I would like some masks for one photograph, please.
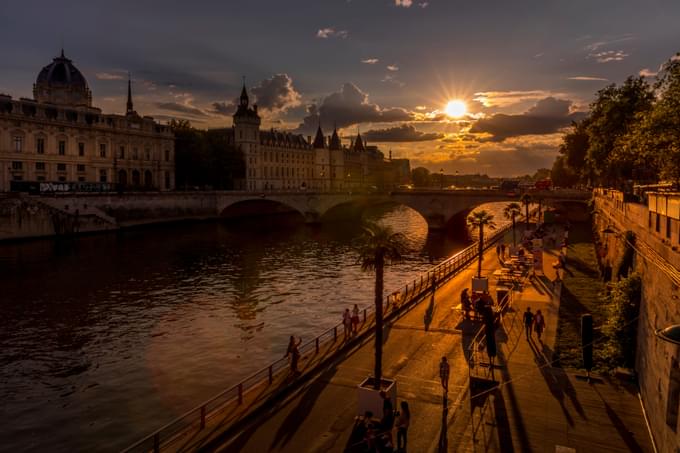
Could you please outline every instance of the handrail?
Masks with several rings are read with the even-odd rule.
[[[286,358],[282,358],[255,372],[236,384],[228,388],[184,413],[122,451],[122,453],[127,453],[135,451],[149,451],[160,452],[163,445],[172,442],[172,438],[188,427],[194,425],[203,429],[207,420],[215,410],[237,399],[242,403],[244,394],[251,388],[267,380],[271,383],[275,374],[283,368],[282,364],[287,362]],[[464,268],[478,256],[478,244],[472,244],[419,276],[420,280],[416,277],[412,283],[408,283],[400,290],[389,293],[383,300],[383,306],[389,310],[390,296],[397,294],[403,295],[401,304],[395,310],[421,299],[423,295],[430,291],[433,277],[436,284],[440,285],[455,275]],[[319,350],[322,338],[329,337],[336,340],[338,329],[342,329],[342,323],[339,323],[325,331],[300,347],[300,353],[313,348]],[[499,240],[513,226],[509,224],[495,231],[486,238],[483,245],[483,250],[487,250]],[[363,309],[363,317],[366,322],[367,315],[373,311],[374,306],[369,306]],[[207,408],[220,399],[225,399],[209,412]],[[169,431],[170,433],[161,439],[161,435]],[[249,386],[243,385],[250,382]]]

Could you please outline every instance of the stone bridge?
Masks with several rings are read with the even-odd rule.
[[[24,213],[18,217],[9,214],[14,208],[9,205],[10,198],[15,206],[19,198],[27,206],[34,206],[26,211],[51,217],[58,213],[60,217],[77,216],[82,232],[188,219],[204,219],[238,215],[288,211],[292,210],[301,214],[307,223],[319,223],[330,212],[344,206],[360,211],[369,206],[384,204],[399,204],[407,206],[420,213],[431,229],[445,229],[454,217],[467,212],[484,203],[519,200],[519,195],[495,190],[407,190],[388,193],[312,192],[247,192],[235,191],[93,194],[58,194],[51,196],[14,195],[6,198],[0,197],[0,208],[7,203],[7,219],[0,218],[0,239],[51,235],[48,222],[38,230],[43,233],[23,231],[31,224],[30,215]],[[590,198],[590,192],[578,191],[546,191],[531,193],[534,200],[542,199],[545,204],[576,201],[582,202]],[[91,219],[92,226],[83,228],[84,217]]]

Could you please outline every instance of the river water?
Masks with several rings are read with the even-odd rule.
[[[290,225],[280,219],[262,219],[224,223],[214,222],[159,226],[113,234],[82,237],[67,243],[44,240],[0,245],[0,451],[117,451],[129,445],[177,416],[282,356],[291,333],[310,339],[339,322],[343,309],[357,303],[361,308],[371,305],[374,275],[360,270],[354,245],[361,232],[358,222],[318,226]],[[412,250],[401,263],[386,268],[385,291],[390,292],[465,246],[468,239],[428,233],[426,222],[416,212],[404,207],[386,207],[367,213],[367,218],[385,223],[408,237]],[[500,224],[502,204],[487,205]]]

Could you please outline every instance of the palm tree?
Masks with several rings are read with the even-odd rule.
[[[515,221],[516,217],[521,213],[521,207],[517,202],[512,202],[505,207],[503,212],[506,219],[512,219],[513,243],[513,247],[516,247],[516,242]]]
[[[532,201],[532,198],[530,194],[526,193],[521,196],[520,202],[525,208],[525,217],[526,227],[528,231],[529,225],[529,208]]]
[[[383,303],[384,269],[385,265],[400,261],[406,250],[406,238],[400,233],[393,233],[389,227],[375,224],[368,224],[364,226],[365,236],[359,251],[362,271],[376,271],[374,296],[375,310],[375,321],[376,325],[375,338],[374,388],[379,391],[382,378],[383,315]]]
[[[494,216],[486,211],[484,210],[472,212],[468,217],[467,222],[469,226],[479,228],[479,247],[478,278],[481,278],[481,272],[483,253],[484,226],[485,226],[491,229],[495,229],[495,224],[493,221]]]

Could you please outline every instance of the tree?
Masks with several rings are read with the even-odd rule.
[[[569,187],[575,184],[579,181],[579,177],[576,173],[575,170],[569,167],[566,162],[567,160],[566,156],[562,155],[556,158],[551,171],[551,178],[555,186],[565,187]]]
[[[475,228],[478,228],[479,232],[478,263],[478,278],[481,278],[481,271],[483,255],[484,227],[488,227],[490,229],[495,229],[495,223],[493,222],[494,216],[486,211],[484,210],[474,212],[468,216],[467,221],[468,225]]]
[[[555,160],[560,162],[556,175],[556,167],[554,164],[551,174],[554,183],[561,186],[567,186],[576,183],[579,178],[584,183],[592,176],[591,172],[586,166],[586,158],[589,146],[589,137],[587,129],[589,121],[587,118],[578,122],[572,122],[571,130],[563,136],[563,142],[559,148],[560,156]]]
[[[419,187],[428,187],[430,184],[430,171],[423,167],[418,167],[412,170],[412,179],[414,186]]]
[[[516,235],[515,226],[516,226],[515,222],[516,218],[521,212],[521,208],[519,204],[515,202],[511,202],[505,207],[503,212],[506,219],[511,219],[512,223],[513,241],[513,248],[517,247],[516,246]]]
[[[531,179],[534,181],[537,181],[545,179],[550,177],[551,175],[551,170],[547,168],[539,168],[534,174]]]
[[[530,205],[532,202],[532,198],[530,194],[526,193],[525,192],[520,199],[520,203],[525,207],[525,217],[526,227],[528,231],[529,225],[529,209]]]
[[[359,252],[359,258],[362,270],[367,271],[375,271],[374,301],[375,305],[375,322],[376,326],[375,337],[374,388],[379,391],[382,378],[383,317],[384,266],[388,264],[400,261],[406,250],[406,238],[400,233],[393,233],[389,227],[375,224],[368,224],[364,226],[365,234]]]

